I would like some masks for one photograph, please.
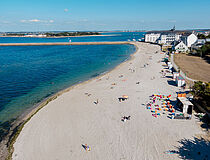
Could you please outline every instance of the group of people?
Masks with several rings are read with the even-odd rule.
[[[121,120],[121,121],[126,122],[128,119],[129,121],[131,116],[123,116]]]

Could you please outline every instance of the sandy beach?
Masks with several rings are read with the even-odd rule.
[[[164,154],[169,150],[176,150],[176,147],[180,145],[179,141],[183,139],[192,139],[197,135],[203,133],[197,122],[198,120],[194,117],[190,120],[173,120],[167,117],[167,114],[159,116],[158,118],[153,117],[151,112],[145,108],[145,104],[148,103],[152,94],[157,94],[172,95],[172,99],[176,100],[176,92],[180,90],[175,86],[168,84],[169,78],[162,78],[160,72],[164,67],[161,61],[164,55],[160,53],[160,46],[137,42],[132,42],[138,47],[137,52],[132,56],[131,60],[125,62],[106,74],[84,83],[75,86],[69,91],[64,93],[49,103],[36,113],[24,126],[14,145],[14,151],[12,156],[14,160],[62,160],[67,159],[80,160],[149,160],[180,159],[177,154]],[[81,145],[86,144],[91,147],[91,151],[86,151]],[[119,103],[118,98],[127,95],[128,99]],[[130,116],[130,119],[125,122],[120,121],[123,116]]]

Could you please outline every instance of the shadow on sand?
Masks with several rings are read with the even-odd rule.
[[[175,147],[178,149],[176,151],[172,150],[168,152],[179,154],[178,155],[181,159],[194,160],[209,160],[210,158],[210,143],[209,141],[202,138],[197,138],[195,136],[193,140],[189,139],[183,139],[179,141],[180,145],[179,147]]]
[[[210,119],[206,113],[204,116],[199,117],[199,115],[196,115],[195,114],[196,118],[198,118],[201,122],[200,126],[207,131],[209,130],[210,126]]]
[[[174,77],[172,76],[166,76],[166,78],[172,79]]]
[[[169,80],[167,81],[169,85],[176,86],[176,82],[172,80]]]
[[[209,65],[210,63],[210,56],[208,56],[210,55],[206,56],[203,58]]]

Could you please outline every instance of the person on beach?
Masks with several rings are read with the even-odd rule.
[[[82,144],[82,147],[87,151],[91,151],[91,147],[90,146],[86,144]]]
[[[123,116],[121,120],[121,121],[126,122],[128,119],[129,121],[131,116]]]
[[[98,99],[93,103],[98,104],[99,103]]]

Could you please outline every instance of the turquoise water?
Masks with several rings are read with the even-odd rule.
[[[0,47],[0,140],[9,130],[11,124],[16,118],[35,105],[51,95],[74,84],[87,80],[111,69],[129,58],[130,54],[135,53],[135,47],[131,45],[82,45],[80,46],[24,46]]]
[[[29,43],[54,42],[69,42],[70,38],[72,42],[99,42],[116,41],[126,41],[135,39],[136,40],[140,39],[144,37],[145,32],[109,32],[107,33],[102,33],[103,35],[107,35],[105,36],[93,36],[87,37],[89,36],[79,37],[59,38],[34,38],[26,37],[28,38],[20,37],[0,37],[0,43]]]

